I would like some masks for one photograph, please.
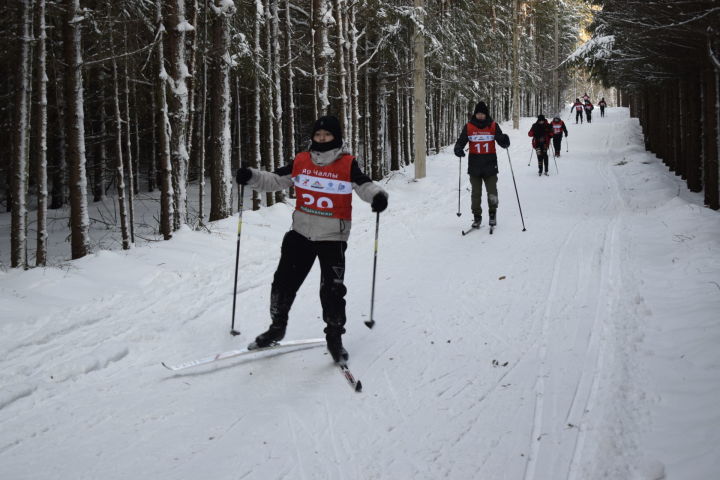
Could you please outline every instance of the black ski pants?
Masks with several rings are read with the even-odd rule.
[[[556,155],[561,152],[561,146],[563,134],[561,131],[561,133],[553,135],[553,144]]]
[[[583,124],[583,111],[581,110],[576,110],[576,125],[578,122],[578,118],[581,124],[582,122]]]
[[[538,161],[539,173],[542,173],[544,164],[544,170],[547,174],[548,170],[549,159],[547,151],[548,151],[547,147],[544,143],[542,144],[537,144],[537,147],[535,149],[537,155]]]
[[[601,117],[604,117],[605,115],[605,107],[601,106],[600,105],[600,109]]]
[[[592,115],[590,110],[586,110],[585,112],[587,123],[591,123],[591,119]]]
[[[344,297],[347,291],[344,282],[346,241],[312,241],[292,230],[285,234],[282,244],[280,261],[274,276],[271,291],[271,301],[270,312],[273,325],[287,325],[289,312],[298,290],[311,270],[316,258],[319,258],[321,272],[320,297],[323,313],[323,319],[327,325],[325,329],[325,334],[343,334],[346,320],[345,308],[346,304]]]

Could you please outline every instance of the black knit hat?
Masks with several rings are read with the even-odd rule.
[[[487,106],[484,102],[480,101],[482,102],[477,103],[473,115],[475,115],[478,113],[482,113],[488,116],[489,116],[489,110]]]
[[[543,114],[539,114],[541,115],[538,115],[537,120],[539,122],[547,119],[545,117]]]
[[[318,130],[322,129],[326,130],[332,134],[335,138],[336,142],[342,143],[342,130],[338,118],[334,116],[323,116],[318,119],[315,123],[312,130],[311,136],[313,136]]]

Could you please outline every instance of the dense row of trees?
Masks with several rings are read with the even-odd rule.
[[[101,201],[109,194],[117,202],[124,249],[134,243],[134,195],[159,190],[158,230],[167,240],[183,223],[195,226],[232,215],[232,173],[241,161],[271,171],[304,147],[310,123],[320,114],[335,114],[342,120],[348,144],[374,180],[415,161],[415,85],[421,80],[425,87],[425,151],[434,152],[453,141],[472,106],[481,98],[489,103],[496,119],[560,110],[561,93],[569,83],[567,71],[557,66],[574,49],[589,8],[585,0],[189,0],[17,0],[0,6],[0,61],[5,72],[17,72],[0,78],[0,134],[13,141],[0,143],[3,197],[12,216],[11,265],[26,268],[32,253],[27,238],[36,234],[35,264],[46,263],[46,209],[69,208],[72,258],[83,257],[90,248],[88,202]],[[253,208],[283,200],[284,194],[253,194]],[[199,211],[188,209],[188,187],[198,184]],[[413,78],[413,53],[424,54],[424,66]],[[416,31],[425,42],[414,41]]]
[[[698,192],[704,191],[706,205],[714,209],[720,209],[718,156],[720,137],[720,127],[718,103],[720,83],[720,6],[717,1],[661,0],[652,1],[628,0],[605,0],[592,26],[593,38],[575,57],[590,68],[593,75],[605,84],[617,87],[622,105],[631,107],[631,113],[639,118],[644,130],[647,148],[660,156],[670,169],[687,181],[688,189]]]

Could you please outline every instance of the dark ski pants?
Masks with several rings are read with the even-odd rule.
[[[582,110],[576,110],[576,125],[578,122],[578,118],[580,122],[582,125],[583,121],[583,114]]]
[[[343,334],[346,320],[345,307],[346,303],[344,298],[347,291],[344,282],[346,241],[312,241],[292,230],[285,234],[282,244],[280,260],[272,282],[270,311],[273,325],[287,325],[289,312],[298,290],[311,270],[316,258],[319,258],[321,272],[320,297],[323,313],[323,319],[327,325],[325,329],[326,334]]]
[[[484,177],[469,175],[472,188],[471,197],[471,209],[474,216],[482,216],[482,198],[483,184],[484,182],[487,192],[488,209],[490,214],[494,214],[496,211],[499,203],[498,198],[497,183],[498,179],[497,175],[495,175]]]
[[[553,145],[555,152],[556,156],[560,153],[561,149],[561,146],[563,134],[561,131],[561,133],[553,135]]]
[[[544,170],[547,174],[548,170],[549,159],[546,146],[543,144],[538,146],[535,150],[537,155],[538,161],[539,173],[543,173],[543,164],[544,166]]]
[[[605,107],[602,107],[601,105],[600,109],[601,117],[604,117],[605,115]]]
[[[591,123],[591,111],[587,111],[585,112],[587,123]]]

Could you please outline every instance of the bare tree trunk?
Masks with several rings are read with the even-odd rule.
[[[287,95],[288,97],[288,135],[289,155],[293,155],[297,153],[295,139],[295,118],[294,81],[295,75],[293,65],[292,55],[293,51],[292,46],[292,28],[290,10],[290,0],[286,0],[285,4],[286,26],[286,51],[288,74],[287,73],[288,89]]]
[[[13,154],[11,188],[12,194],[11,237],[11,268],[27,268],[25,252],[27,243],[26,229],[27,225],[27,171],[28,159],[27,136],[29,101],[29,85],[28,79],[31,61],[30,56],[30,27],[31,21],[30,0],[22,0],[20,5],[19,38],[19,67],[17,71],[17,89],[15,95],[15,133]]]
[[[212,117],[212,148],[211,203],[209,220],[213,221],[226,218],[232,214],[231,192],[232,188],[232,178],[230,170],[231,156],[231,135],[230,126],[231,94],[229,81],[230,67],[229,60],[230,30],[229,19],[235,12],[235,7],[233,3],[222,0],[213,0],[215,17],[213,23],[212,65],[213,67],[211,105]]]
[[[66,67],[65,82],[65,98],[67,106],[66,124],[68,157],[70,178],[69,184],[71,211],[71,250],[73,259],[84,257],[89,251],[89,221],[86,192],[87,188],[85,146],[84,113],[80,22],[83,18],[79,0],[65,0],[66,12],[66,18],[63,27],[63,38],[64,58]]]
[[[128,60],[126,55],[124,65],[124,82],[125,104],[126,144],[127,160],[126,165],[127,171],[127,175],[130,185],[127,191],[128,218],[130,237],[130,243],[135,244],[134,227],[134,193],[136,189],[133,162],[131,134],[129,77]],[[127,29],[125,28],[124,42],[126,46],[128,45],[127,38]]]
[[[425,82],[425,58],[424,37],[418,27],[414,26],[414,67],[413,72],[414,94],[414,129],[415,133],[414,142],[415,178],[418,179],[426,177],[426,105]],[[419,22],[424,22],[424,0],[415,0],[415,9],[423,12],[417,12],[417,17]]]
[[[179,229],[181,225],[187,223],[187,172],[188,158],[186,132],[188,117],[188,90],[187,79],[189,75],[185,61],[185,32],[193,28],[187,21],[185,17],[185,0],[174,0],[165,2],[168,7],[167,15],[168,23],[168,83],[170,87],[170,94],[168,100],[169,115],[171,130],[170,146],[171,152],[173,189],[175,193],[173,226],[174,230]]]
[[[164,27],[162,23],[162,0],[157,0],[156,6],[157,10],[156,24],[159,30],[157,47],[158,75],[156,80],[158,111],[159,109],[159,152],[160,156],[158,164],[160,170],[161,198],[160,230],[165,240],[172,239],[174,210],[173,202],[174,196],[172,184],[172,166],[170,150],[170,121],[168,117],[168,109],[166,91],[167,74],[164,65]]]
[[[265,77],[269,79],[266,99],[267,105],[266,125],[267,127],[264,138],[267,146],[266,156],[264,165],[267,171],[272,171],[277,161],[275,157],[274,128],[274,113],[273,109],[274,93],[273,71],[272,34],[272,26],[270,6],[270,0],[265,0],[264,7],[265,19],[264,26],[266,49],[266,54]],[[268,207],[275,203],[275,192],[266,192],[266,201]]]
[[[341,123],[345,132],[352,134],[352,126],[348,119],[348,109],[347,80],[347,71],[345,65],[345,47],[344,16],[344,0],[335,0],[335,20],[337,28],[338,43],[337,44],[337,68],[339,80],[340,108]]]
[[[36,266],[45,266],[47,262],[47,201],[48,197],[47,182],[47,88],[46,62],[47,58],[46,47],[46,41],[45,0],[38,0],[38,27],[37,56],[38,60],[37,67],[37,114],[35,115],[36,125],[37,183],[38,200],[37,211],[37,239]]]
[[[320,43],[320,52],[319,56],[321,60],[320,64],[319,75],[321,76],[319,96],[319,105],[320,115],[327,115],[330,106],[329,95],[329,73],[331,62],[330,58],[332,50],[330,49],[328,37],[328,24],[332,16],[332,7],[327,0],[320,0],[320,8],[319,12],[320,19],[318,23]]]
[[[519,38],[521,25],[520,24],[520,0],[514,0],[514,7],[513,28],[512,47],[512,63],[513,67],[512,72],[512,109],[513,129],[519,129],[520,107],[519,62]]]
[[[311,28],[311,68],[313,91],[313,118],[316,119],[320,116],[319,93],[318,86],[318,70],[317,66],[318,56],[317,48],[318,42],[317,37],[320,27],[320,23],[318,19],[322,15],[321,8],[323,0],[311,0],[310,3],[311,10],[310,14]]]
[[[273,126],[274,132],[273,136],[275,140],[275,168],[281,167],[284,162],[284,142],[282,126],[283,117],[282,98],[280,71],[281,56],[279,38],[279,0],[273,0],[271,13],[272,19],[272,77],[274,81],[274,85],[272,97],[274,104],[274,121]],[[274,193],[276,202],[280,202],[284,201],[284,192],[279,191]]]
[[[126,197],[124,160],[123,159],[123,146],[122,142],[123,138],[122,117],[120,105],[120,101],[118,71],[116,59],[112,58],[113,82],[113,93],[115,122],[116,146],[116,177],[120,218],[122,241],[122,248],[126,250],[130,249],[132,242],[128,225],[128,218]],[[111,48],[114,50],[111,30],[110,35],[110,40]]]
[[[262,54],[261,43],[261,26],[263,22],[263,17],[262,4],[260,0],[256,0],[255,31],[254,46],[255,68],[255,91],[254,100],[255,102],[254,115],[255,124],[254,129],[254,154],[250,161],[250,166],[257,169],[262,159],[261,132],[261,125],[262,121],[261,114],[261,94],[260,75],[262,69],[260,63]],[[259,210],[261,202],[258,192],[253,190],[253,210]]]
[[[354,1],[350,7],[350,39],[351,49],[350,53],[351,77],[352,99],[352,150],[353,154],[357,155],[359,151],[360,141],[360,113],[358,71],[358,62],[357,53],[358,45],[356,23],[355,15],[356,9],[356,5]]]

